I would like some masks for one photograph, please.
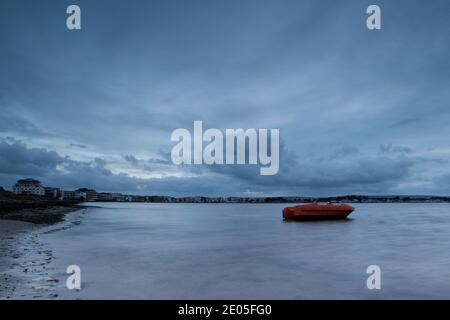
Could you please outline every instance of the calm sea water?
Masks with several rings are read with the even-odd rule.
[[[81,223],[73,227],[42,235],[41,240],[52,250],[54,259],[50,265],[60,280],[58,290],[59,298],[166,299],[333,299],[450,298],[450,204],[356,204],[356,211],[346,221],[318,222],[284,222],[281,216],[282,204],[153,204],[106,203],[100,208],[90,208],[83,214],[73,215],[68,219],[80,219]],[[81,266],[83,288],[78,292],[65,289],[65,269],[72,264]],[[381,269],[381,290],[368,290],[366,268],[370,265],[378,265]]]

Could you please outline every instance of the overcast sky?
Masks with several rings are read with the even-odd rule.
[[[9,189],[18,178],[31,177],[41,180],[46,185],[66,188],[91,187],[101,191],[117,191],[138,194],[196,195],[333,195],[354,193],[363,194],[450,194],[450,1],[363,1],[287,0],[119,1],[17,1],[1,0],[0,6],[0,185]],[[282,143],[279,174],[272,176],[259,176],[259,166],[175,166],[170,160],[172,130],[179,128],[193,129],[193,120],[202,120],[205,128],[279,128]],[[66,7],[74,2],[82,8],[82,31],[69,31],[66,27]],[[382,30],[371,31],[366,28],[366,7],[375,2],[382,9]]]

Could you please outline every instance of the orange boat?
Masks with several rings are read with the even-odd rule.
[[[311,203],[313,204],[299,205],[291,207],[287,207],[283,209],[283,218],[287,220],[334,220],[345,219],[355,209],[351,206],[346,204],[333,204],[331,203],[325,204]]]

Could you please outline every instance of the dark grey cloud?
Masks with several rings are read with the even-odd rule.
[[[420,121],[422,119],[416,118],[407,118],[395,122],[390,125],[390,127],[398,127],[410,125],[416,123]]]
[[[390,145],[389,151],[394,150],[390,153],[368,155],[360,154],[356,147],[347,146],[325,151],[320,157],[311,157],[306,155],[298,157],[282,146],[280,153],[280,169],[278,174],[274,176],[259,176],[259,165],[233,166],[201,166],[202,170],[211,171],[224,175],[233,177],[247,183],[249,188],[255,188],[259,191],[277,190],[281,193],[295,194],[299,193],[336,194],[345,191],[345,192],[388,193],[393,191],[398,184],[406,180],[412,174],[414,167],[420,160],[414,156],[406,156],[402,153],[395,152],[404,150],[400,147]]]
[[[157,158],[139,159],[135,156],[131,154],[127,154],[129,155],[124,155],[123,157],[127,162],[130,165],[135,168],[138,168],[147,171],[155,171],[159,169],[162,170],[167,170],[169,166],[173,169],[177,167],[169,160]]]
[[[65,160],[54,151],[49,151],[42,148],[28,148],[24,143],[16,142],[11,144],[5,141],[0,141],[0,172],[4,174],[42,176],[56,170],[56,166],[60,164]]]
[[[343,186],[349,190],[369,191],[374,192],[381,186],[387,191],[408,176],[415,163],[414,159],[402,156],[388,157],[384,156],[374,157],[360,157],[348,162],[333,161],[329,158],[300,160],[287,151],[282,151],[282,157],[287,157],[280,168],[280,174],[274,177],[260,176],[258,166],[185,166],[186,171],[199,173],[199,175],[184,178],[171,176],[161,179],[142,179],[133,177],[123,173],[113,173],[108,167],[108,161],[97,157],[91,161],[76,161],[52,151],[40,148],[28,148],[24,143],[17,141],[9,143],[2,140],[0,144],[0,164],[2,176],[12,184],[16,178],[28,176],[41,179],[44,183],[64,188],[83,187],[92,187],[104,191],[116,191],[125,190],[132,193],[146,194],[150,192],[156,194],[163,192],[176,195],[184,194],[199,195],[241,194],[248,190],[270,194],[275,191],[290,195],[310,189],[320,193],[327,192],[338,192]],[[135,166],[151,171],[157,170],[159,163],[155,164],[155,168],[142,166],[141,162],[150,163],[127,154],[124,158]]]
[[[124,155],[124,159],[133,165],[138,165],[139,161],[138,160],[135,156],[131,155]]]
[[[83,149],[87,148],[87,146],[83,144],[75,144],[73,143],[68,146],[73,147]]]
[[[395,153],[402,154],[408,154],[412,153],[412,149],[408,147],[402,146],[394,146],[391,144],[384,144],[380,145],[379,153],[382,154],[397,154]]]
[[[342,145],[337,147],[336,147],[334,151],[331,153],[330,158],[333,159],[346,157],[350,157],[358,155],[360,153],[359,149],[355,146],[347,145]]]
[[[108,163],[105,159],[96,158],[92,161],[85,162],[81,161],[75,161],[67,157],[62,157],[54,151],[38,148],[28,148],[24,143],[16,141],[12,143],[1,141],[0,146],[0,176],[3,186],[10,188],[16,180],[25,177],[39,178],[45,186],[56,186],[65,189],[72,189],[80,187],[88,187],[103,191],[126,192],[136,194],[204,195],[217,195],[223,192],[233,195],[233,188],[241,183],[229,184],[233,179],[226,177],[217,177],[185,178],[169,177],[165,179],[144,179],[134,178],[122,173],[114,174],[106,167]],[[229,185],[224,188],[223,184]]]

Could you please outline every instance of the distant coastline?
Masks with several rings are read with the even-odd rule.
[[[259,197],[241,197],[237,196],[219,197],[197,196],[183,196],[179,197],[159,195],[134,195],[115,193],[98,192],[94,190],[84,188],[73,191],[73,194],[78,195],[69,199],[45,195],[41,196],[32,195],[18,194],[8,191],[0,187],[0,203],[6,201],[33,202],[42,204],[47,202],[52,205],[63,204],[72,204],[85,201],[90,202],[138,202],[161,203],[300,203],[323,202],[352,203],[433,203],[450,202],[450,196],[420,195],[352,195],[312,197],[311,196],[281,196]]]
[[[131,196],[132,198],[127,201],[114,201],[94,200],[97,202],[138,202],[171,203],[300,203],[323,202],[350,203],[444,203],[450,202],[450,196],[395,196],[378,196],[356,195],[346,195],[344,196],[318,197],[296,197],[288,196],[266,197],[207,197],[203,196],[191,197],[154,196]]]
[[[300,203],[323,202],[351,203],[450,203],[450,196],[420,195],[358,195],[354,194],[337,196],[323,196],[319,197],[311,196],[276,196],[254,197],[229,196],[225,197],[191,196],[183,196],[179,197],[162,195],[138,195],[126,194],[115,192],[103,192],[93,189],[84,187],[73,190],[64,190],[60,188],[43,186],[39,180],[28,178],[18,180],[13,187],[12,192],[0,187],[0,201],[5,200],[32,200],[41,203],[44,201],[62,202],[70,203],[87,201],[90,202],[138,202],[161,203]]]
[[[154,195],[148,196],[101,192],[92,189],[82,188],[72,191],[62,191],[57,188],[48,188],[42,187],[39,181],[31,179],[18,180],[13,192],[0,188],[0,219],[18,220],[41,224],[49,224],[61,221],[67,213],[81,209],[80,202],[120,202],[143,203],[202,203],[219,204],[228,203],[251,204],[292,203],[330,202],[339,203],[450,203],[450,196],[399,195],[372,196],[368,195],[352,195],[321,197],[283,196],[261,197],[217,197],[195,196],[179,197]],[[30,189],[35,194],[29,193]],[[19,182],[24,182],[21,186]]]

